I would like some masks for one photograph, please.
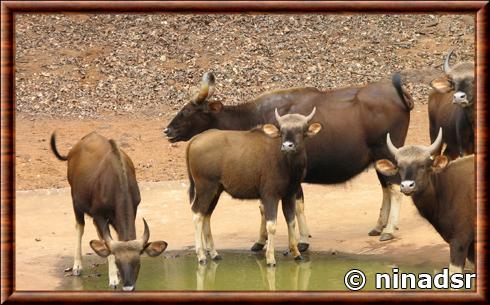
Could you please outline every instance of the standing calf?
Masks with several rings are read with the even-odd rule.
[[[267,236],[262,236],[262,240],[267,240],[266,260],[269,266],[275,266],[274,247],[274,236],[276,228],[278,201],[282,199],[282,208],[288,226],[289,248],[295,259],[302,259],[295,240],[295,204],[296,196],[306,172],[306,154],[304,138],[315,136],[323,127],[317,123],[309,124],[315,113],[315,107],[310,115],[288,114],[281,117],[275,109],[275,116],[281,130],[279,130],[273,125],[267,124],[249,131],[235,131],[209,130],[192,138],[187,148],[186,158],[190,184],[189,194],[194,216],[197,259],[201,263],[206,263],[205,244],[213,260],[220,258],[215,248],[210,228],[210,218],[222,192],[225,191],[235,198],[244,199],[261,199],[261,212],[266,221],[265,229]]]
[[[68,161],[68,180],[71,187],[72,198],[76,221],[77,239],[74,264],[72,271],[74,275],[80,275],[82,269],[81,254],[81,242],[85,223],[84,214],[91,216],[101,240],[92,240],[89,244],[98,255],[108,258],[109,272],[109,285],[115,289],[119,283],[118,272],[122,279],[123,290],[128,291],[134,290],[140,266],[140,255],[144,252],[151,256],[157,256],[165,250],[167,243],[163,241],[148,242],[150,231],[144,218],[144,233],[141,239],[136,239],[135,220],[138,205],[140,201],[140,193],[136,180],[134,167],[131,160],[116,144],[112,139],[108,140],[94,132],[84,137],[72,148],[67,156],[60,155],[56,148],[55,133],[51,137],[51,149],[59,160]],[[110,234],[108,224],[113,226],[118,235],[118,241],[114,241]]]
[[[447,144],[444,154],[451,159],[474,153],[475,113],[474,115],[475,99],[474,74],[474,64],[471,62],[462,62],[450,68],[449,62],[452,51],[446,57],[444,68],[445,77],[435,79],[430,83],[434,90],[430,95],[428,105],[429,111],[430,133],[431,141],[435,140],[439,128],[442,127],[443,131],[443,142]]]
[[[398,171],[402,179],[401,186],[401,192],[411,197],[420,214],[429,221],[446,242],[450,244],[450,273],[462,273],[466,258],[475,263],[476,214],[474,164],[474,155],[466,157],[448,163],[448,157],[441,155],[433,157],[434,153],[439,151],[442,143],[442,127],[435,141],[430,147],[416,146],[407,146],[397,149],[392,143],[388,133],[387,138],[387,144],[396,161],[396,165],[387,160],[381,160],[376,163],[377,170],[385,175],[395,175]]]

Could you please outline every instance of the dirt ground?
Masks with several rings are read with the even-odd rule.
[[[72,266],[75,240],[74,220],[69,189],[66,179],[66,163],[57,160],[49,150],[49,138],[51,131],[58,129],[58,148],[63,154],[81,137],[94,129],[108,137],[115,138],[134,161],[142,194],[142,202],[138,211],[138,232],[142,230],[141,217],[145,217],[150,226],[152,239],[163,239],[169,243],[168,250],[186,250],[194,247],[194,231],[187,196],[188,183],[185,177],[184,150],[187,143],[171,145],[162,137],[162,129],[170,116],[160,119],[116,117],[94,120],[29,119],[18,117],[16,123],[16,188],[16,290],[55,290],[63,278],[65,268]],[[448,247],[431,226],[420,217],[410,199],[404,198],[396,240],[380,243],[377,237],[370,237],[366,234],[374,225],[379,211],[382,195],[374,170],[370,169],[347,183],[333,186],[305,185],[306,214],[312,237],[310,250],[315,251],[336,251],[344,253],[383,256],[393,259],[413,263],[430,261],[436,264],[444,264],[448,257]],[[249,249],[258,235],[260,217],[256,201],[238,201],[224,195],[213,216],[212,227],[218,249]],[[427,108],[423,105],[417,105],[411,114],[411,121],[407,142],[411,144],[428,144]],[[86,266],[95,261],[105,262],[94,255],[87,242],[97,237],[91,221],[87,219],[83,244]],[[276,255],[281,255],[287,244],[287,232],[285,222],[279,213],[276,249]]]

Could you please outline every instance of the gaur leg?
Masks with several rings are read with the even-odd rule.
[[[390,201],[390,207],[388,221],[380,237],[380,241],[385,241],[390,240],[394,238],[394,232],[397,228],[398,221],[400,212],[402,198],[402,194],[399,190],[398,191],[394,185],[390,185],[390,194],[391,192]]]
[[[85,224],[84,217],[84,213],[75,207],[74,208],[76,223],[76,233],[77,237],[74,256],[74,262],[72,270],[72,274],[75,276],[79,276],[80,275],[83,268],[82,265],[82,254],[81,249],[82,237],[84,233],[84,228]]]
[[[220,190],[215,196],[211,205],[210,208],[207,213],[204,217],[203,226],[203,235],[206,246],[206,248],[209,252],[210,255],[213,260],[219,260],[222,258],[221,257],[218,253],[215,248],[214,241],[212,235],[210,224],[210,219],[216,205],[219,199],[221,192]]]
[[[304,260],[300,253],[297,246],[296,238],[295,233],[296,235],[295,228],[295,214],[296,206],[295,208],[296,200],[295,195],[282,199],[282,208],[283,212],[288,228],[289,250],[292,254],[296,260]]]
[[[276,262],[274,252],[274,239],[276,231],[277,215],[278,203],[278,199],[272,198],[264,198],[262,201],[264,205],[265,211],[266,224],[267,236],[267,240],[266,261],[268,266],[275,266]]]
[[[474,266],[476,271],[476,253],[475,249],[476,245],[474,241],[470,244],[470,245],[468,249],[468,254],[467,258]]]
[[[379,236],[388,222],[388,218],[390,213],[391,204],[391,187],[389,186],[382,186],[383,195],[382,204],[379,215],[378,220],[375,227],[367,234],[370,236]]]
[[[309,239],[310,235],[308,225],[307,227],[306,219],[304,211],[304,197],[302,188],[300,186],[299,190],[296,195],[296,201],[295,208],[296,218],[298,222],[298,226],[300,235],[300,237],[298,245],[298,249],[300,252],[304,252],[308,249],[309,245]]]
[[[266,224],[264,206],[262,202],[263,201],[259,201],[259,207],[261,215],[261,223],[260,227],[259,238],[257,242],[252,246],[251,251],[257,252],[262,250],[264,247],[267,241],[267,235]]]
[[[117,289],[119,282],[118,270],[117,266],[115,262],[115,256],[111,253],[107,258],[108,264],[108,268],[109,286],[114,289]],[[102,218],[94,218],[93,222],[94,222],[95,227],[97,228],[97,232],[100,240],[103,240],[102,231],[107,222],[108,221]]]
[[[449,271],[450,275],[457,273],[463,273],[465,262],[468,255],[468,250],[471,242],[466,241],[459,239],[454,239],[449,242],[450,248],[450,260]]]
[[[202,181],[196,181],[195,188],[196,192],[194,198],[191,208],[194,215],[193,220],[195,227],[195,244],[196,252],[199,263],[204,264],[207,262],[206,258],[204,240],[203,235],[204,231],[204,219],[213,203],[215,199],[218,192],[219,186],[214,183],[210,182]]]

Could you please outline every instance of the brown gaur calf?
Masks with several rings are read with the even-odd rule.
[[[474,153],[475,115],[475,104],[474,63],[470,62],[462,62],[450,67],[449,62],[453,51],[450,51],[446,57],[443,67],[445,75],[442,77],[434,79],[431,83],[433,90],[429,96],[428,104],[431,142],[435,140],[439,128],[442,127],[444,136],[442,141],[448,145],[443,153],[451,159]]]
[[[418,146],[405,146],[397,149],[392,143],[388,133],[387,140],[388,147],[395,158],[396,164],[392,163],[388,160],[381,160],[376,163],[376,169],[384,175],[392,175],[399,173],[402,179],[401,186],[401,192],[411,197],[420,214],[429,221],[450,247],[450,260],[449,273],[462,273],[467,257],[470,262],[475,263],[476,215],[474,155],[461,158],[451,162],[446,155],[433,155],[440,151],[443,137],[441,128],[436,139],[430,147]]]
[[[109,272],[109,285],[115,289],[119,283],[118,272],[122,280],[123,290],[128,291],[134,290],[140,267],[140,256],[144,251],[150,256],[156,256],[162,253],[168,245],[165,241],[149,242],[149,227],[144,219],[144,233],[141,239],[136,239],[135,219],[140,198],[140,194],[135,175],[133,163],[126,153],[119,149],[115,142],[93,132],[81,139],[69,152],[67,156],[60,155],[56,148],[55,132],[51,137],[51,149],[59,160],[68,161],[68,180],[71,187],[71,192],[76,222],[77,239],[74,264],[72,271],[73,275],[80,275],[82,268],[81,242],[85,223],[84,214],[91,216],[101,240],[91,240],[90,245],[99,256],[108,258]],[[110,234],[109,224],[113,226],[118,236],[118,241],[113,240]]]
[[[315,109],[307,116],[296,114],[288,114],[281,117],[275,109],[275,116],[280,129],[270,123],[248,131],[209,130],[192,138],[187,148],[186,158],[190,184],[189,195],[194,215],[196,252],[199,263],[206,263],[205,245],[213,260],[221,259],[215,248],[210,227],[210,218],[222,192],[225,191],[233,197],[240,199],[261,199],[262,206],[261,211],[266,223],[267,247],[266,258],[268,266],[275,266],[274,247],[274,236],[276,228],[278,201],[282,199],[282,209],[288,226],[289,248],[295,259],[303,259],[297,247],[295,235],[295,206],[296,196],[306,172],[306,161],[305,138],[315,136],[323,127],[318,123],[309,124],[315,113]]]

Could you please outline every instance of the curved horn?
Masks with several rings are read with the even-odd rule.
[[[113,241],[110,231],[109,226],[109,221],[108,219],[104,227],[103,228],[102,236],[104,241],[108,247],[110,247]]]
[[[442,143],[442,127],[440,127],[438,135],[434,142],[429,146],[427,150],[431,155],[437,151],[438,151]]]
[[[201,86],[199,91],[194,99],[194,102],[198,104],[202,103],[209,97],[213,94],[215,81],[214,76],[211,72],[208,72],[203,75],[201,83]]]
[[[306,117],[307,123],[309,123],[311,119],[312,119],[315,114],[316,110],[316,107],[314,107],[311,113]]]
[[[281,117],[278,112],[277,108],[275,108],[275,117],[278,123],[280,124]]]
[[[143,242],[143,248],[146,245],[149,239],[150,235],[149,228],[147,223],[145,219],[143,217],[144,227],[144,232],[142,238],[141,238]]]
[[[394,146],[391,140],[390,135],[391,134],[387,133],[387,137],[386,142],[387,140],[387,146],[389,150],[390,154],[391,153],[395,158],[397,154],[399,149]]]
[[[449,61],[451,56],[453,52],[453,49],[451,49],[445,59],[444,65],[443,66],[443,70],[445,74],[448,74],[450,72],[451,68],[449,64]]]

